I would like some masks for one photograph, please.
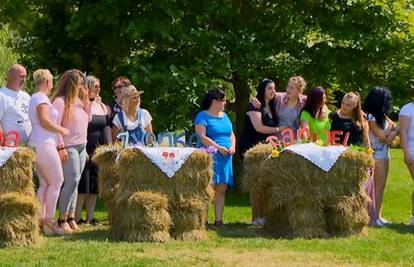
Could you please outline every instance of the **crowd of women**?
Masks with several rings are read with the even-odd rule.
[[[112,85],[115,97],[113,101],[108,106],[101,101],[100,94],[100,80],[93,76],[86,76],[78,69],[69,70],[62,74],[57,84],[53,97],[49,99],[53,86],[53,77],[50,71],[46,69],[39,69],[33,72],[35,91],[31,97],[21,90],[24,86],[27,73],[23,66],[16,64],[11,66],[8,72],[6,86],[0,89],[0,129],[2,134],[14,130],[19,130],[21,141],[27,141],[35,148],[36,154],[35,168],[39,183],[37,194],[41,206],[40,223],[45,234],[55,234],[60,235],[79,230],[79,224],[87,224],[96,225],[100,223],[93,217],[98,193],[98,167],[90,158],[97,146],[110,143],[115,140],[118,132],[130,131],[132,136],[138,137],[143,132],[152,132],[151,122],[152,118],[147,110],[140,108],[140,97],[143,92],[136,89],[127,77],[119,77],[114,80]],[[54,218],[57,205],[59,210],[59,218],[56,224]],[[86,219],[82,219],[82,207],[86,204]]]
[[[362,146],[373,149],[373,157],[375,161],[374,176],[374,201],[375,205],[371,220],[371,226],[383,226],[389,223],[381,214],[384,191],[388,175],[390,156],[389,148],[399,132],[404,153],[404,160],[414,178],[414,121],[410,118],[414,117],[414,104],[410,103],[404,106],[401,110],[399,118],[399,128],[389,117],[392,106],[392,99],[390,91],[384,87],[375,87],[370,90],[361,106],[361,96],[356,92],[349,92],[344,95],[339,109],[334,111],[329,110],[327,103],[327,96],[324,88],[319,86],[311,88],[305,96],[306,81],[300,76],[293,76],[288,81],[285,92],[277,92],[275,82],[269,79],[262,80],[258,85],[256,97],[249,101],[245,117],[244,130],[241,137],[239,147],[241,155],[256,144],[265,141],[269,135],[280,136],[284,128],[291,128],[294,134],[298,128],[307,128],[312,136],[316,136],[324,142],[328,143],[327,131],[334,130],[350,134],[338,137],[341,144],[345,141],[347,145]],[[225,92],[219,89],[209,90],[202,106],[202,110],[195,119],[195,128],[205,146],[213,145],[218,149],[218,153],[214,155],[214,183],[216,190],[215,213],[215,226],[223,225],[222,221],[225,191],[227,187],[233,185],[232,157],[235,150],[235,140],[231,123],[224,111],[226,100]],[[263,207],[257,203],[263,203],[260,195],[251,195],[252,217],[252,224],[261,225],[265,223]],[[409,223],[414,225],[414,220],[412,216]]]
[[[59,235],[79,230],[78,224],[100,224],[93,216],[98,192],[98,167],[90,158],[97,146],[114,142],[119,133],[128,131],[131,141],[137,143],[148,132],[152,132],[152,117],[148,111],[140,107],[142,91],[137,89],[127,77],[117,77],[112,84],[114,99],[107,105],[100,100],[100,80],[93,76],[85,76],[79,69],[68,70],[59,77],[53,97],[49,98],[53,87],[53,76],[48,69],[37,69],[33,74],[35,91],[31,97],[22,90],[27,74],[23,66],[17,64],[10,66],[6,86],[0,89],[0,132],[4,133],[11,130],[18,130],[23,141],[28,141],[36,150],[35,169],[40,182],[37,193],[41,206],[41,225],[45,234],[55,234]],[[382,200],[389,169],[389,147],[399,132],[406,164],[414,178],[414,120],[414,103],[407,104],[401,109],[399,128],[388,116],[391,110],[391,94],[388,89],[381,87],[372,88],[365,99],[362,110],[360,95],[354,91],[344,95],[340,108],[336,111],[330,111],[326,104],[327,97],[323,87],[312,88],[305,96],[306,81],[300,76],[293,76],[288,81],[285,92],[277,92],[276,83],[269,79],[264,79],[259,83],[256,96],[249,101],[245,118],[245,127],[239,145],[241,155],[254,145],[265,140],[270,135],[279,135],[284,128],[291,128],[294,133],[300,128],[307,128],[310,132],[318,135],[320,139],[327,141],[326,130],[339,130],[350,133],[346,144],[370,147],[374,150],[375,168],[374,174],[375,188],[375,214],[371,223],[377,226],[382,226],[388,223],[381,215]],[[201,109],[194,121],[195,129],[203,146],[216,148],[217,153],[213,154],[214,164],[213,184],[216,193],[214,202],[215,218],[214,226],[223,226],[223,214],[226,189],[234,184],[232,159],[236,149],[236,140],[231,121],[224,111],[226,103],[226,93],[220,89],[210,89],[201,104]],[[259,196],[251,195],[252,213],[252,224],[261,225],[265,223],[263,208],[257,203],[262,203]],[[54,220],[56,205],[59,210],[59,219],[56,224]],[[82,219],[82,207],[86,204],[86,218]]]

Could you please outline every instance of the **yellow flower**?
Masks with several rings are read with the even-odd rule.
[[[320,146],[323,146],[324,144],[323,140],[319,139],[315,142],[315,143]]]
[[[374,151],[372,148],[368,148],[367,150],[366,148],[366,153],[370,155],[371,155],[375,152]]]
[[[279,157],[280,152],[276,149],[273,149],[271,153],[271,157],[274,158]]]

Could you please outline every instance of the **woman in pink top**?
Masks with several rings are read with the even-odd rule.
[[[64,127],[69,128],[70,134],[66,136],[58,135],[58,142],[57,147],[62,163],[64,178],[64,184],[61,190],[59,202],[59,209],[60,213],[59,222],[60,227],[67,232],[79,229],[74,219],[77,196],[77,188],[86,160],[87,129],[90,118],[88,94],[84,86],[84,75],[77,69],[67,71],[63,74],[57,85],[57,91],[53,101],[53,105],[59,112],[58,123]]]
[[[40,213],[40,220],[44,233],[47,235],[55,234],[60,235],[64,233],[54,222],[54,217],[60,190],[64,179],[60,159],[56,147],[56,141],[57,133],[63,136],[69,135],[69,130],[57,124],[58,112],[52,105],[48,97],[53,86],[53,77],[48,69],[40,69],[35,71],[33,75],[36,91],[32,96],[29,105],[29,117],[32,127],[32,132],[28,142],[36,148],[36,163],[35,161],[36,172],[39,179],[39,186],[37,194],[41,206]]]

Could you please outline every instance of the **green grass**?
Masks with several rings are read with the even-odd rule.
[[[16,248],[0,249],[0,266],[64,266],[68,265],[77,266],[191,266],[197,265],[206,266],[284,266],[288,265],[301,266],[315,265],[320,266],[345,265],[356,265],[403,266],[414,265],[414,229],[405,225],[411,212],[411,192],[413,188],[413,184],[406,168],[403,163],[401,151],[393,150],[390,176],[386,189],[383,216],[395,223],[386,228],[370,228],[367,236],[343,238],[304,240],[300,239],[274,239],[266,235],[260,228],[250,226],[250,209],[247,197],[238,193],[233,192],[228,195],[225,211],[225,220],[228,224],[224,228],[217,231],[209,230],[210,240],[195,242],[184,242],[174,241],[163,244],[153,243],[129,243],[120,241],[108,234],[106,225],[97,228],[87,227],[80,233],[62,237],[44,238],[41,244],[34,248]],[[97,209],[97,217],[106,223],[106,215],[104,207],[100,204]]]

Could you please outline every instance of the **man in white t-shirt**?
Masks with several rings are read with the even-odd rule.
[[[20,142],[27,142],[31,132],[32,127],[31,126],[28,115],[28,108],[30,99],[30,95],[22,90],[25,84],[27,73],[26,69],[21,64],[14,64],[9,68],[7,76],[7,83],[5,87],[0,88],[0,132],[3,136],[3,142],[8,132],[13,131],[18,131],[20,136]]]

